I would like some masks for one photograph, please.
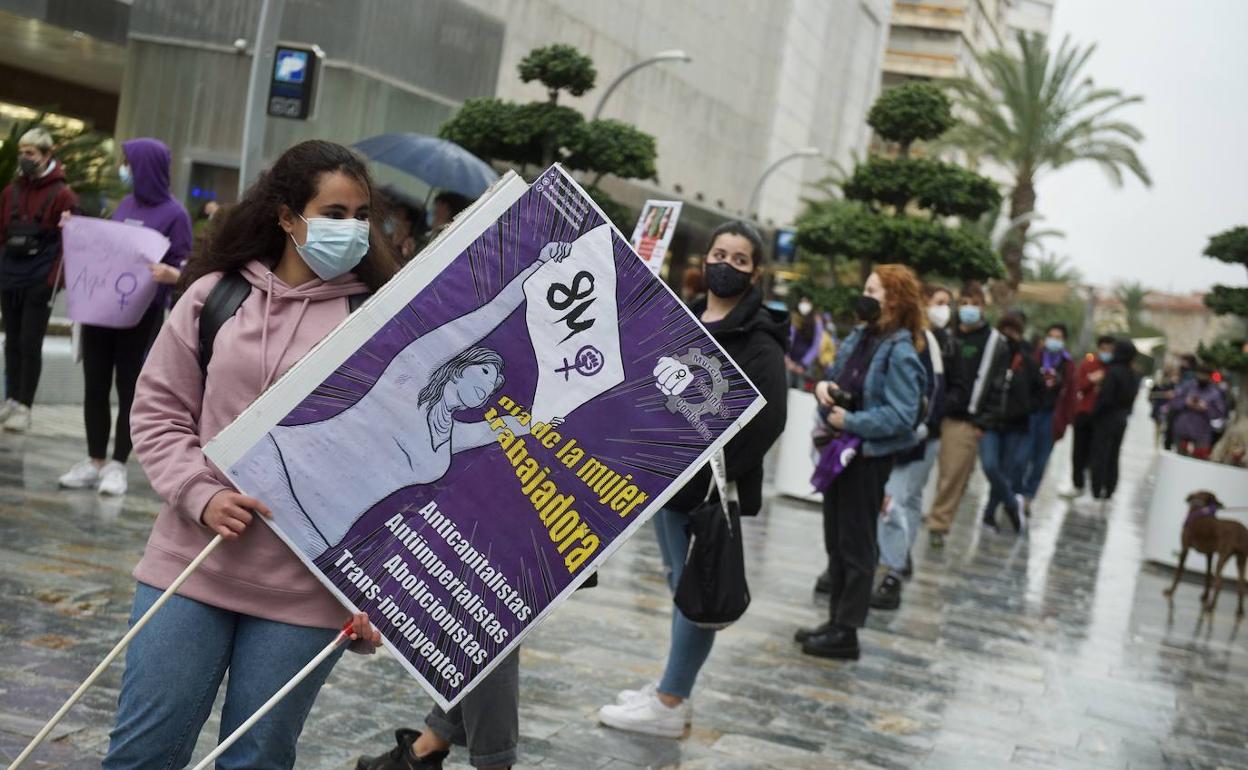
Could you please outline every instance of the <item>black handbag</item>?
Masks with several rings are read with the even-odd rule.
[[[688,529],[690,540],[681,577],[675,592],[675,605],[684,616],[699,627],[716,630],[725,628],[743,616],[750,603],[750,594],[746,578],[739,509],[735,485],[727,483],[722,450],[711,459],[713,481],[706,500],[689,513],[690,523]]]
[[[48,210],[63,185],[58,182],[46,194],[43,202],[38,211],[27,221],[23,221],[19,215],[20,201],[20,192],[16,183],[12,185],[10,220],[6,229],[6,237],[3,246],[3,258],[19,261],[31,260],[39,256],[52,246],[59,245],[59,229],[45,229],[42,224]]]

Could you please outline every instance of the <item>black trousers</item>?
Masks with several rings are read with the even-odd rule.
[[[1085,477],[1089,467],[1090,457],[1094,432],[1092,417],[1088,414],[1080,414],[1075,416],[1073,423],[1072,463],[1072,484],[1077,489],[1085,489]]]
[[[1127,425],[1127,415],[1116,412],[1098,416],[1093,422],[1090,466],[1092,496],[1097,499],[1108,499],[1114,494],[1118,480],[1121,444]]]
[[[128,329],[116,329],[86,325],[82,327],[81,342],[84,377],[84,410],[89,456],[97,460],[106,460],[112,420],[110,395],[115,381],[119,405],[112,459],[122,463],[127,461],[132,449],[129,416],[137,381],[145,358],[163,319],[164,309],[160,302],[154,302],[135,327]]]
[[[830,621],[838,626],[860,628],[865,624],[878,560],[878,519],[883,502],[885,486],[893,465],[893,457],[867,457],[859,456],[850,463],[823,495],[823,516],[825,547],[828,555],[830,587]]]
[[[3,316],[5,331],[5,381],[7,397],[27,406],[32,406],[41,374],[42,362],[42,347],[51,314],[50,304],[53,291],[44,281],[34,286],[0,291],[0,312]]]

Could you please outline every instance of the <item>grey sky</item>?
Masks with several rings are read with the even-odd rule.
[[[1058,0],[1052,33],[1054,44],[1067,34],[1079,43],[1099,43],[1086,71],[1098,83],[1145,97],[1145,103],[1122,112],[1147,135],[1140,153],[1154,180],[1151,190],[1133,179],[1117,190],[1095,164],[1066,167],[1043,178],[1038,185],[1038,209],[1046,218],[1044,225],[1066,230],[1067,239],[1049,241],[1050,250],[1069,256],[1091,282],[1108,285],[1124,280],[1139,280],[1151,288],[1176,291],[1207,290],[1214,282],[1242,286],[1248,276],[1243,269],[1199,256],[1210,235],[1236,225],[1248,225],[1248,51],[1242,34],[1248,29],[1248,0]]]

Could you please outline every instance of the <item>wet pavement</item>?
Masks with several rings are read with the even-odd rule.
[[[824,562],[817,507],[778,498],[746,530],[753,605],[744,620],[721,634],[694,696],[695,724],[685,740],[651,739],[598,727],[593,714],[617,692],[657,677],[668,638],[670,608],[653,533],[644,530],[602,570],[602,587],[579,593],[526,641],[522,659],[521,767],[564,768],[959,768],[1248,768],[1248,636],[1235,621],[1232,586],[1212,619],[1199,617],[1197,584],[1184,583],[1171,610],[1161,595],[1170,573],[1142,563],[1143,526],[1153,457],[1151,425],[1137,414],[1124,445],[1122,488],[1111,505],[1068,504],[1053,494],[1067,467],[1068,442],[1059,445],[1027,540],[981,532],[974,518],[985,489],[977,473],[945,551],[930,552],[923,537],[915,554],[916,574],[897,613],[872,612],[860,662],[844,664],[803,657],[790,640],[795,627],[822,619],[810,587]],[[159,503],[135,469],[125,504],[55,490],[55,478],[82,455],[81,425],[73,409],[37,412],[37,436],[0,435],[0,635],[7,653],[0,669],[0,761],[11,759],[124,632],[133,589],[131,576]],[[354,757],[390,748],[394,726],[415,725],[430,701],[385,654],[369,657],[347,655],[331,676],[302,736],[298,768],[325,770],[354,767]],[[27,768],[97,768],[106,745],[121,672],[117,664],[71,713]],[[196,758],[211,750],[215,717],[201,737]]]

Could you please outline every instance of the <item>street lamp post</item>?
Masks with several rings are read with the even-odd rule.
[[[768,177],[782,165],[792,160],[807,157],[818,157],[823,154],[817,147],[807,147],[795,151],[776,160],[761,174],[751,193],[746,214],[752,217],[757,216],[757,209],[762,188]]]
[[[634,64],[626,69],[612,81],[604,91],[597,104],[592,115],[592,120],[597,120],[600,116],[606,102],[611,95],[621,82],[637,71],[647,66],[668,61],[676,61],[691,62],[692,58],[684,51],[678,49],[659,52],[648,58]]]
[[[286,0],[263,0],[260,7],[253,50],[253,58],[248,83],[243,124],[243,138],[240,155],[238,194],[240,200],[248,186],[259,173],[262,164],[268,93],[267,84],[272,75],[276,42]]]

